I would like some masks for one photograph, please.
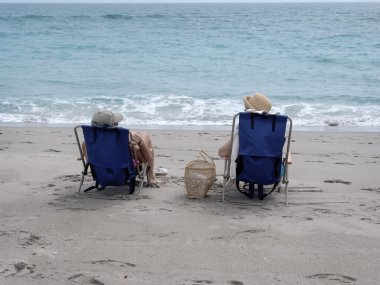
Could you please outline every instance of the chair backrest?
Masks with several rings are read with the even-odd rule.
[[[237,161],[236,180],[257,184],[266,185],[274,184],[280,181],[281,177],[282,154],[285,141],[285,136],[287,120],[287,116],[281,115],[276,115],[263,113],[263,114],[247,112],[243,112],[239,114],[239,149]]]
[[[84,138],[86,146],[88,162],[91,167],[92,175],[101,188],[108,186],[116,186],[125,184],[130,179],[136,177],[136,172],[133,163],[133,157],[129,147],[129,130],[122,128],[103,128],[91,126],[82,126]]]

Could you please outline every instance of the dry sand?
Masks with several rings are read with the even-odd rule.
[[[236,191],[228,191],[226,204],[220,201],[223,161],[217,158],[216,150],[228,137],[228,131],[151,131],[156,150],[156,165],[164,165],[169,171],[168,176],[161,178],[161,189],[143,188],[138,200],[135,195],[125,195],[125,189],[113,188],[85,193],[77,193],[82,164],[76,160],[78,152],[72,128],[13,128],[1,127],[0,132],[0,284],[265,284],[379,284],[380,252],[380,133],[322,133],[294,132],[292,145],[293,163],[290,169],[289,207],[284,206],[284,193],[274,193],[262,201],[248,199]],[[203,150],[216,159],[218,180],[205,198],[200,200],[188,200],[185,194],[183,175],[186,163],[198,157],[197,149]],[[85,185],[92,184],[90,177]]]

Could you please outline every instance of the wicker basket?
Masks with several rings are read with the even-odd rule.
[[[215,164],[211,158],[203,151],[198,151],[203,158],[203,159],[194,160],[188,163],[185,168],[184,180],[188,198],[197,198],[199,199],[205,197],[207,193],[214,183],[216,176],[216,171]]]

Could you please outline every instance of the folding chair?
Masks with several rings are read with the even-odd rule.
[[[236,171],[236,177],[232,177],[235,181],[238,190],[247,196],[251,199],[254,197],[255,189],[255,185],[257,185],[258,198],[261,200],[274,191],[281,183],[285,185],[285,204],[288,205],[288,160],[290,147],[292,127],[292,121],[289,117],[282,115],[277,115],[265,113],[243,112],[234,115],[231,136],[231,142],[229,156],[225,162],[223,182],[223,193],[222,200],[225,201],[225,192],[230,184],[231,174],[231,167],[234,167]],[[232,152],[232,147],[234,143],[238,145],[238,153],[234,163],[230,157],[235,155]],[[273,185],[269,193],[264,194],[264,185]],[[244,188],[249,191],[240,188],[241,182],[245,183]],[[286,140],[287,140],[286,149],[283,153],[283,148]],[[235,121],[239,117],[239,126]],[[286,139],[286,128],[288,128]],[[238,136],[234,134],[238,131]]]
[[[95,188],[101,191],[108,186],[125,186],[129,183],[129,195],[135,192],[136,175],[140,178],[138,189],[138,196],[142,187],[146,171],[146,164],[138,165],[133,153],[130,149],[129,144],[131,137],[129,130],[118,127],[104,127],[84,126],[76,126],[74,130],[83,166],[83,171],[78,191],[79,193],[84,181],[84,177],[88,174],[89,167],[92,175],[96,185],[83,190],[86,192]],[[78,133],[78,131],[81,128],[83,132],[84,141],[86,148],[86,157],[83,152]]]

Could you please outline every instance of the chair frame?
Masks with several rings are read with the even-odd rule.
[[[79,187],[78,190],[78,194],[81,190],[82,186],[83,185],[85,176],[87,175],[86,170],[88,168],[83,151],[81,146],[81,142],[79,138],[78,129],[82,129],[82,125],[79,125],[74,128],[74,131],[79,151],[81,160],[82,161],[83,169],[81,173],[82,174]],[[141,163],[141,165],[136,165],[135,168],[137,175],[140,179],[138,187],[137,196],[139,197],[140,192],[142,188],[146,174],[147,167],[147,163]],[[133,159],[137,161],[136,158],[134,151],[131,151],[132,157]],[[130,131],[129,136],[130,142],[132,137]],[[139,167],[139,166],[141,166],[141,171]]]
[[[288,197],[289,171],[288,162],[290,147],[291,138],[293,123],[291,119],[288,116],[287,119],[288,126],[287,139],[285,157],[283,158],[284,168],[284,173],[281,180],[283,180],[277,186],[280,190],[281,184],[285,184],[285,205],[288,206]],[[223,184],[222,201],[225,202],[225,192],[227,189],[227,183],[230,177],[231,157],[232,147],[235,130],[236,118],[239,116],[240,112],[235,114],[233,118],[231,135],[230,140],[231,142],[229,148],[229,156],[225,159],[223,177]]]

